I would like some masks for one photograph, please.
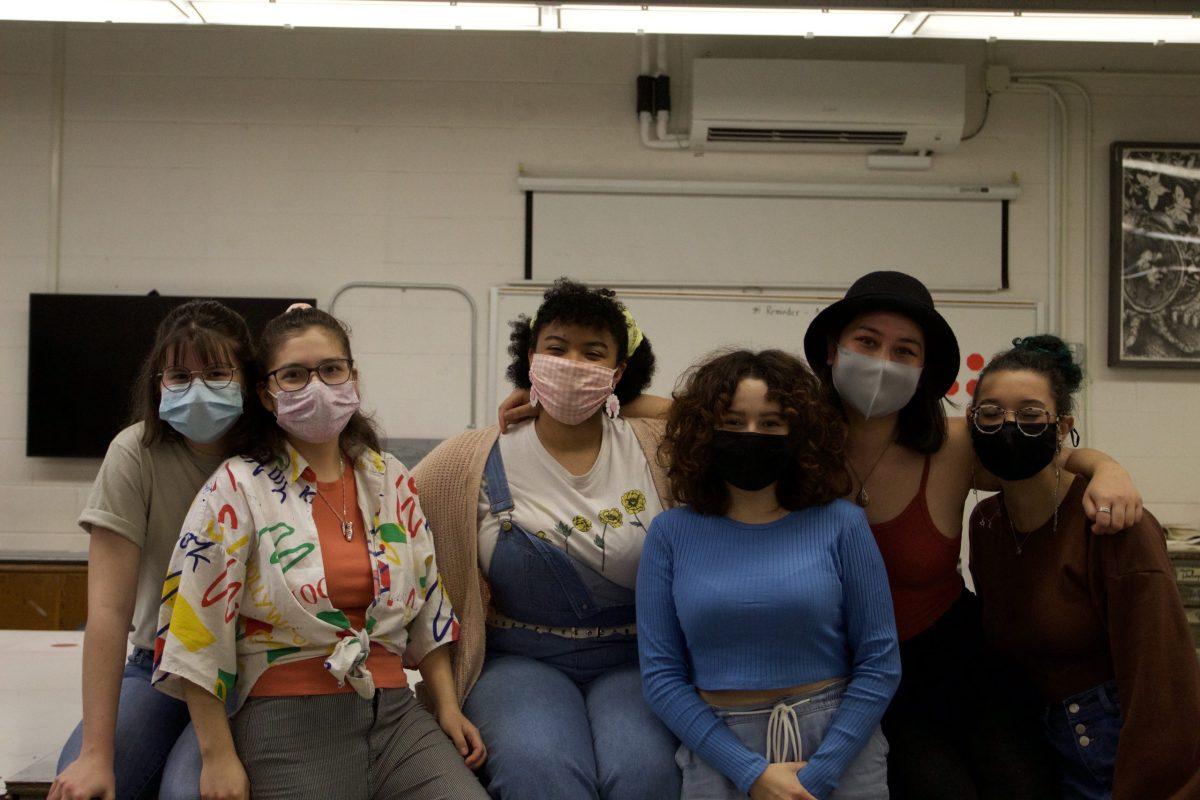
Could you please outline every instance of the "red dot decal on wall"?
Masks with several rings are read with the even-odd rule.
[[[958,381],[955,381],[947,393],[947,396],[953,396],[957,394],[959,390],[959,385]]]
[[[977,380],[971,379],[966,385],[966,391],[968,395],[973,397],[977,386]]]
[[[973,353],[967,357],[966,363],[969,369],[976,371],[981,370],[984,365],[984,360],[982,355],[978,353]]]

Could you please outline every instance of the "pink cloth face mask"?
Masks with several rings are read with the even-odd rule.
[[[531,384],[530,401],[535,406],[541,405],[552,418],[566,425],[577,425],[588,419],[603,405],[610,417],[616,416],[619,409],[619,402],[613,393],[615,369],[544,354],[536,354],[532,356],[529,374]]]
[[[329,386],[314,378],[305,388],[292,392],[281,392],[274,398],[276,403],[275,416],[281,428],[299,440],[310,443],[323,443],[337,438],[360,405],[356,384],[353,380],[334,386]]]

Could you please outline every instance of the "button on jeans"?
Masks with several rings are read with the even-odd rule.
[[[1044,718],[1047,735],[1059,757],[1062,797],[1071,800],[1107,800],[1111,797],[1117,748],[1122,723],[1115,682],[1108,682],[1067,698],[1046,710]]]

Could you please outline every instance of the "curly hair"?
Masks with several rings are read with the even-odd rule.
[[[349,326],[326,311],[309,307],[288,311],[267,322],[260,340],[259,349],[265,377],[266,368],[285,341],[314,327],[320,328],[332,336],[339,344],[348,358],[353,359],[349,336]],[[261,463],[269,463],[286,456],[285,434],[268,412],[253,437],[237,442],[237,452],[250,457]],[[361,411],[355,411],[339,436],[339,445],[344,452],[356,457],[365,447],[378,453],[382,451],[380,431],[372,419]]]
[[[1055,399],[1056,413],[1063,416],[1072,415],[1074,408],[1073,395],[1081,386],[1083,379],[1083,369],[1076,363],[1068,346],[1062,339],[1052,335],[1039,335],[1013,339],[1013,347],[994,356],[980,373],[977,386],[981,388],[986,378],[995,372],[1028,370],[1044,375],[1048,381]],[[981,394],[976,390],[975,399]],[[974,400],[972,406],[978,405]]]
[[[627,356],[628,334],[623,305],[617,300],[614,292],[605,288],[592,288],[564,277],[559,279],[546,291],[532,325],[530,318],[522,315],[510,323],[512,329],[508,351],[512,360],[506,372],[511,383],[518,388],[529,389],[531,385],[529,377],[530,353],[535,350],[538,334],[549,323],[556,322],[610,332],[619,354],[617,365],[625,364],[625,370],[615,390],[615,394],[621,403],[628,403],[641,394],[650,383],[656,367],[656,360],[649,340],[645,337],[631,356]]]
[[[851,484],[844,460],[846,427],[841,415],[829,402],[816,376],[798,359],[780,350],[751,351],[738,350],[713,356],[691,368],[674,396],[659,457],[665,463],[673,497],[704,514],[716,515],[726,513],[730,500],[727,486],[716,469],[712,439],[742,379],[757,378],[767,383],[768,399],[778,402],[788,423],[788,435],[796,457],[775,485],[779,504],[790,511],[825,504],[849,493]]]

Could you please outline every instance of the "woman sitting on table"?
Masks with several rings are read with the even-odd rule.
[[[509,376],[517,386],[531,387],[533,399],[545,413],[501,437],[496,427],[467,432],[440,445],[415,470],[449,591],[462,620],[462,636],[455,654],[455,681],[467,714],[476,721],[491,750],[483,774],[491,796],[505,800],[660,800],[679,796],[679,772],[672,758],[678,743],[642,700],[635,622],[634,588],[645,529],[666,502],[665,482],[655,460],[662,423],[624,420],[615,415],[621,402],[637,395],[649,382],[655,362],[649,342],[611,292],[560,279],[547,293],[534,317],[513,322]]]
[[[378,432],[359,410],[358,378],[345,326],[324,311],[305,308],[287,312],[267,324],[260,351],[266,373],[258,395],[276,420],[263,428],[250,456],[230,458],[216,470],[192,505],[173,555],[163,590],[154,680],[159,688],[187,699],[203,757],[199,794],[203,798],[266,798],[458,800],[487,797],[471,772],[486,756],[476,728],[462,715],[453,687],[447,647],[457,636],[457,624],[442,586],[414,481],[401,463],[380,451]],[[407,684],[405,665],[419,668],[437,721],[417,702]]]
[[[78,524],[90,535],[88,565],[90,574],[104,578],[89,581],[87,622],[83,650],[83,719],[62,750],[49,800],[130,800],[158,797],[162,800],[191,800],[199,780],[200,758],[186,705],[151,689],[152,661],[162,582],[188,508],[204,483],[263,412],[251,391],[257,379],[254,349],[247,325],[239,314],[215,300],[192,300],[171,310],[160,324],[133,390],[135,421],[111,442]]]

